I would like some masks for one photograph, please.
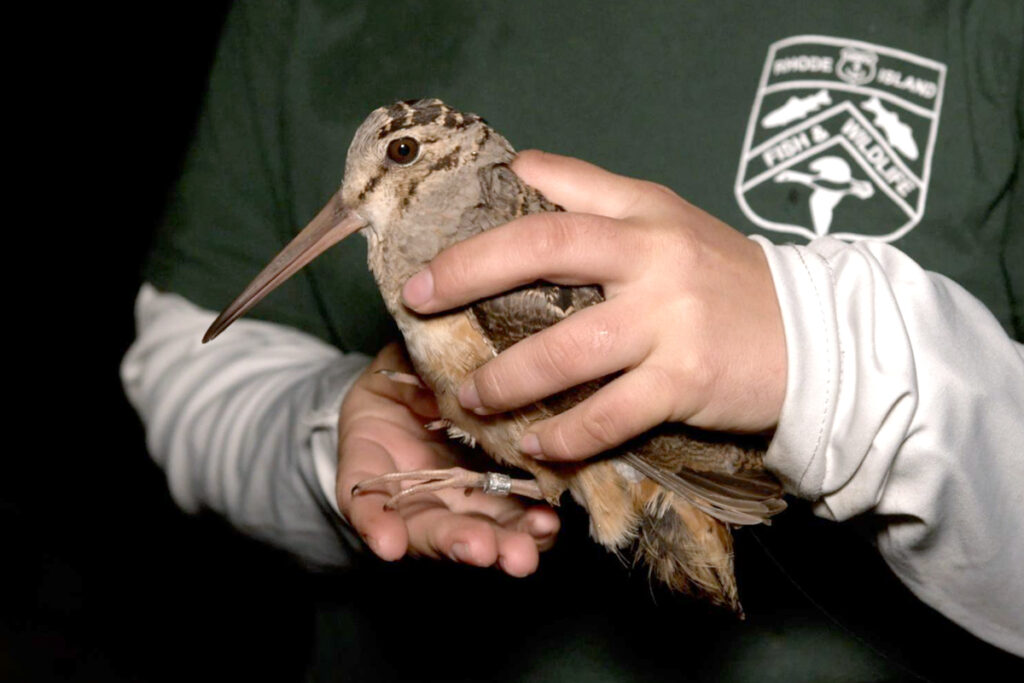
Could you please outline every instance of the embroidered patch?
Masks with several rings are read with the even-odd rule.
[[[899,50],[847,39],[806,35],[783,39],[770,46],[747,127],[735,188],[736,199],[746,216],[761,228],[811,238],[827,234],[846,240],[868,239],[894,241],[916,226],[924,214],[935,139],[940,117],[946,65]]]

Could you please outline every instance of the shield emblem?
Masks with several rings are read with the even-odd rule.
[[[934,144],[939,122],[946,71],[946,65],[907,52],[863,42],[824,36],[795,36],[770,45],[749,121],[735,186],[736,199],[747,217],[761,228],[813,238],[826,233],[842,239],[896,240],[917,225],[925,211]]]

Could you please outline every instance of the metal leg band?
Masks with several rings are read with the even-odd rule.
[[[485,474],[485,481],[483,487],[483,492],[487,494],[502,496],[506,496],[510,493],[512,485],[512,480],[510,476],[502,473],[489,472]]]

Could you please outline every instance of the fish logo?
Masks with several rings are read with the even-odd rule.
[[[788,98],[785,104],[769,112],[761,121],[762,128],[775,128],[803,118],[825,106],[833,103],[827,90],[823,89],[814,94],[804,97],[792,96]]]
[[[874,44],[828,36],[794,36],[770,45],[749,120],[734,190],[742,211],[755,225],[767,230],[812,238],[826,234],[847,240],[872,239],[894,242],[919,223],[925,212],[933,153],[941,112],[947,65],[908,52]]]

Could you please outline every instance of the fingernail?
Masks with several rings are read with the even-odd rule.
[[[520,442],[520,449],[525,453],[532,456],[542,458],[542,453],[539,438],[534,433],[527,433],[522,438]]]
[[[451,546],[450,553],[454,560],[466,563],[474,563],[469,545],[465,543],[456,543]]]
[[[459,402],[464,408],[478,412],[482,407],[482,403],[475,385],[472,379],[468,379],[459,387],[458,398]]]
[[[433,294],[434,286],[432,274],[429,268],[425,268],[413,276],[407,281],[403,288],[402,293],[404,301],[411,307],[415,308],[424,304],[432,298]]]

